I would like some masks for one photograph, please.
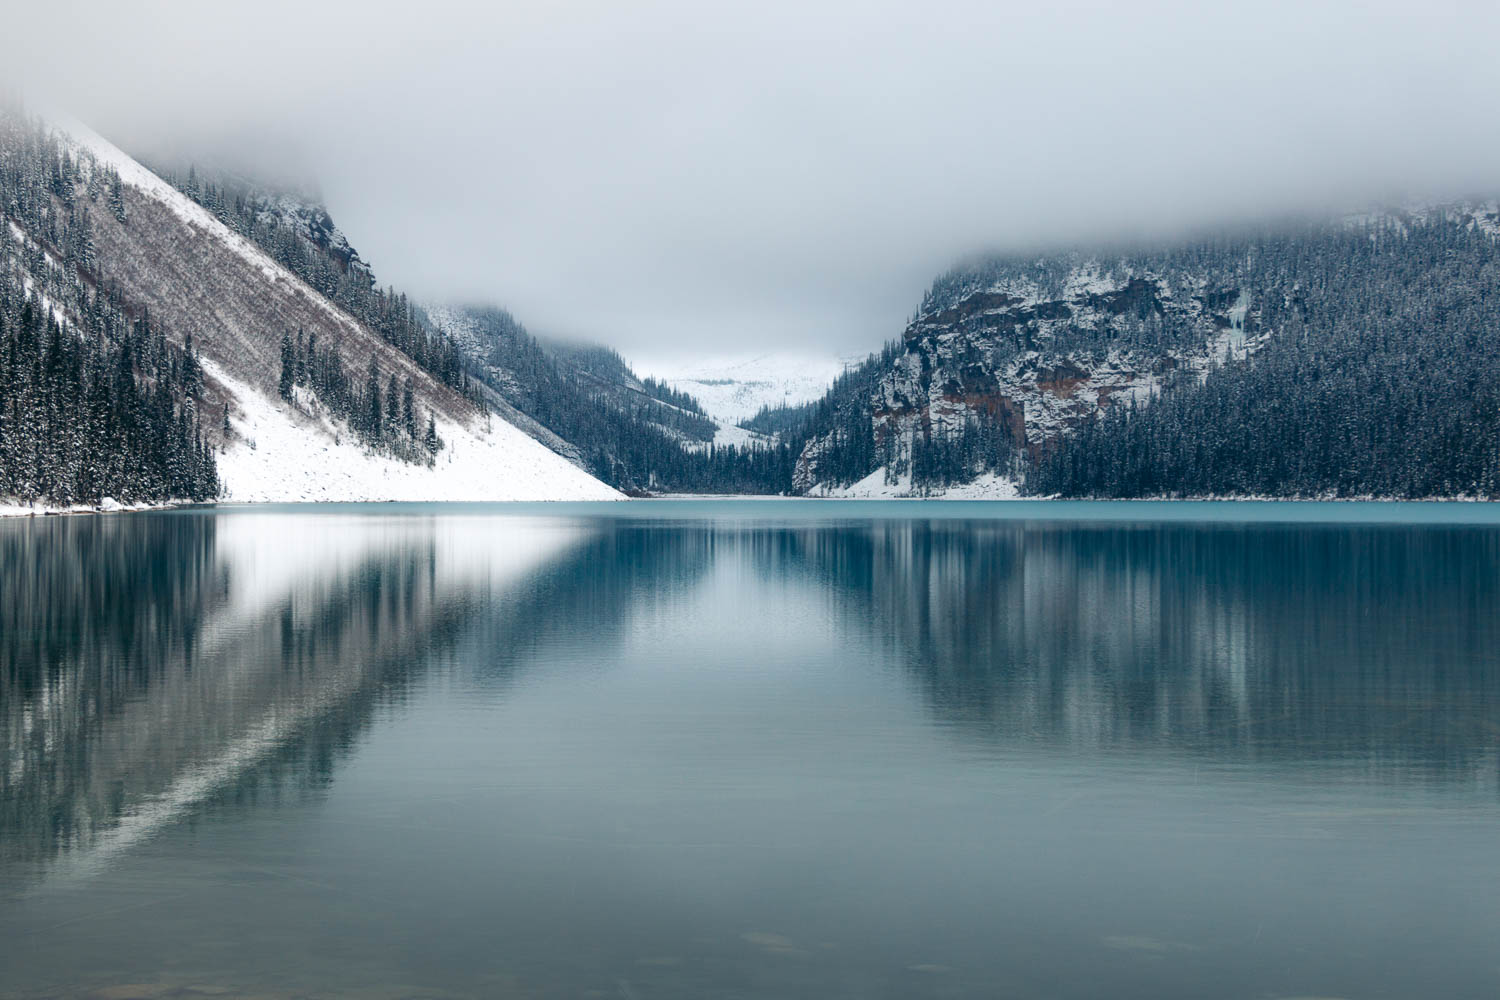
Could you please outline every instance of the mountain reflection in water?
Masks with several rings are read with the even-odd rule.
[[[1414,900],[1391,896],[1387,927],[1331,932],[1318,959],[1164,935],[1167,889],[1118,885],[1167,861],[1128,833],[1188,821],[1218,841],[1315,815],[1422,817],[1421,835],[1460,862],[1500,812],[1500,528],[1485,525],[1067,521],[838,515],[837,505],[768,506],[765,516],[618,517],[561,506],[545,509],[408,507],[223,510],[0,523],[0,963],[18,996],[79,992],[146,976],[162,996],[189,995],[182,967],[239,991],[363,991],[400,973],[395,995],[542,993],[801,995],[1051,995],[1188,996],[1231,975],[1262,996],[1381,984]],[[218,896],[208,880],[181,887],[185,908],[243,908],[227,954],[153,904],[125,930],[98,914],[151,872],[238,858],[235,835],[292,846],[340,815],[344,854],[364,859],[358,877],[302,851],[298,878],[316,885],[368,880],[371,894],[415,855],[438,869],[381,908],[379,935],[318,897],[298,903],[341,949],[306,954],[273,933],[292,889],[268,885]],[[1494,905],[1463,897],[1441,918],[1424,911],[1423,960],[1403,966],[1453,988],[1488,988],[1500,972],[1467,947],[1500,929]],[[1203,858],[1183,899],[1202,909],[1205,877],[1222,881],[1209,924],[1265,906],[1266,858],[1245,857],[1240,872]],[[444,886],[445,868],[512,872],[506,896]],[[531,942],[504,970],[469,929],[483,924]],[[651,935],[684,935],[659,962],[630,953]],[[1389,846],[1379,824],[1344,831],[1372,857]],[[632,913],[611,883],[670,894]],[[395,956],[379,942],[431,936],[421,958]],[[1034,919],[992,909],[1002,891],[1029,902]],[[395,816],[426,815],[392,855]],[[920,865],[939,846],[968,876]],[[799,881],[762,868],[771,852],[804,873]],[[1094,927],[1091,921],[1132,914],[1157,925]],[[581,882],[530,884],[555,865]],[[895,941],[915,954],[883,969]],[[776,816],[791,834],[753,833]],[[753,924],[779,914],[799,932]],[[1412,854],[1413,871],[1449,862]],[[1124,840],[1097,839],[1114,822]]]

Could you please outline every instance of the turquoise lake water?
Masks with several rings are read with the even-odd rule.
[[[1500,986],[1500,505],[681,501],[612,504],[275,506],[0,521],[0,997],[978,997],[1059,998],[1490,997]]]

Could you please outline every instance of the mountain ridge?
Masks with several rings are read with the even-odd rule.
[[[1500,493],[1500,205],[1491,199],[1415,205],[1124,248],[972,256],[934,280],[900,337],[856,365],[844,363],[814,399],[819,372],[760,378],[755,363],[656,365],[642,376],[610,347],[536,339],[503,308],[418,304],[375,284],[374,273],[317,201],[193,173],[158,175],[75,121],[19,125],[8,111],[0,167],[10,198],[0,242],[0,269],[16,290],[0,294],[0,329],[13,356],[0,376],[21,394],[0,417],[1,494],[103,503],[101,482],[121,482],[119,506],[166,500],[588,499],[668,493],[777,493],[813,496],[1493,496]],[[90,397],[86,458],[37,436],[66,434],[67,396],[32,372],[50,355]],[[151,417],[131,417],[119,435],[108,437],[109,392]],[[124,472],[99,449],[124,448],[154,468]]]
[[[183,402],[197,414],[199,433],[217,453],[222,499],[238,501],[425,499],[482,500],[527,499],[609,499],[619,494],[561,459],[506,422],[493,420],[473,401],[439,379],[157,175],[78,122],[55,115],[40,126],[76,167],[79,179],[53,185],[54,206],[40,209],[86,241],[91,266],[78,301],[106,294],[134,316],[145,316],[177,346],[189,345],[201,362],[202,382],[194,398]],[[293,334],[313,336],[352,373],[368,374],[368,385],[405,385],[424,422],[433,422],[441,451],[425,463],[399,460],[400,450],[386,453],[381,442],[399,435],[398,423],[376,420],[370,433],[350,419],[352,400],[371,400],[355,386],[343,394],[350,401],[341,410],[312,389],[294,394],[278,394],[284,359],[277,344]],[[109,190],[100,193],[94,173],[106,174]]]
[[[797,492],[834,494],[883,470],[881,489],[904,482],[910,494],[937,494],[985,476],[1001,476],[1031,493],[1059,495],[1372,495],[1402,496],[1493,495],[1500,454],[1498,416],[1469,411],[1473,387],[1458,387],[1433,368],[1441,358],[1461,358],[1482,387],[1500,378],[1500,342],[1495,291],[1500,288],[1500,205],[1486,199],[1308,222],[1294,228],[1226,234],[1127,252],[974,257],[936,280],[901,337],[806,414],[794,479]],[[1182,482],[1143,471],[1172,454],[1213,446],[1185,442],[1233,432],[1241,435],[1239,450],[1218,454],[1219,475],[1177,454]],[[1101,451],[1080,459],[1083,449],[1125,448],[1129,422],[1150,428],[1155,442],[1133,451],[1143,470],[1107,487],[1096,479],[1112,459]],[[1335,419],[1377,430],[1408,419],[1423,425],[1398,442],[1348,433],[1337,447],[1326,440]],[[1321,457],[1290,471],[1260,453],[1274,436],[1288,449],[1315,449]],[[1324,418],[1307,411],[1294,433],[1273,410],[1307,409],[1318,394]],[[1470,454],[1470,445],[1497,457],[1444,471],[1449,455]],[[1385,400],[1393,415],[1358,412],[1357,392]],[[1350,382],[1349,396],[1334,396],[1311,384],[1329,376]],[[1209,391],[1235,396],[1238,417],[1206,399]],[[1366,468],[1340,468],[1332,452],[1343,449]],[[1421,466],[1408,475],[1384,476],[1381,464]],[[1174,400],[1175,426],[1149,415]],[[1254,453],[1258,471],[1229,471]],[[1254,382],[1261,404],[1244,398]],[[1342,365],[1319,376],[1334,355]],[[1401,371],[1404,356],[1420,375]],[[1443,400],[1446,414],[1425,400]]]

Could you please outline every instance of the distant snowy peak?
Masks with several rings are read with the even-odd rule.
[[[848,361],[836,357],[768,354],[692,359],[687,358],[661,359],[637,357],[631,359],[632,368],[643,377],[651,377],[696,398],[710,416],[724,424],[732,426],[748,419],[764,407],[796,406],[821,398],[835,378],[844,370]]]

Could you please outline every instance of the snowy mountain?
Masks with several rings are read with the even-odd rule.
[[[51,156],[56,165],[48,203],[9,223],[22,237],[44,248],[61,239],[57,254],[13,255],[34,270],[44,258],[45,282],[70,289],[56,310],[64,326],[81,326],[96,297],[106,296],[130,317],[149,317],[151,328],[179,347],[192,346],[202,378],[191,399],[179,400],[179,411],[194,413],[200,439],[216,454],[221,499],[233,501],[606,499],[619,495],[514,426],[488,416],[440,341],[400,314],[379,329],[320,291],[203,206],[78,122],[54,119],[39,141],[18,125],[5,155],[23,171]],[[251,212],[284,229],[293,226],[350,273],[367,270],[324,213],[278,200],[251,206]],[[399,314],[405,302],[369,300]],[[26,161],[40,143],[57,149]],[[27,232],[40,221],[53,232]]]
[[[493,407],[547,446],[612,485],[633,494],[680,493],[760,493],[784,491],[793,456],[767,436],[748,431],[710,413],[692,395],[649,375],[641,376],[618,353],[602,345],[538,339],[505,310],[492,307],[430,305],[424,308],[434,326],[458,343]]]
[[[814,495],[942,495],[953,489],[1074,495],[1492,496],[1500,485],[1500,336],[1500,205],[1479,201],[1371,213],[1134,250],[977,258],[937,279],[900,340],[840,378],[829,395],[802,413],[793,489]]]
[[[644,376],[650,376],[696,398],[709,416],[724,425],[733,426],[744,422],[764,408],[800,405],[820,398],[847,364],[847,360],[823,356],[803,356],[787,354],[758,354],[712,358],[634,358],[631,366]]]
[[[1491,201],[1413,206],[1131,248],[977,257],[937,278],[901,337],[861,363],[771,354],[630,363],[606,346],[538,340],[503,309],[417,305],[382,287],[325,210],[308,200],[205,172],[156,174],[78,123],[43,124],[5,108],[0,124],[0,510],[30,503],[115,507],[173,500],[587,499],[658,493],[791,494],[827,496],[1500,496],[1500,207]]]
[[[868,402],[872,436],[879,464],[874,479],[909,495],[922,476],[923,448],[930,441],[959,443],[966,434],[974,441],[959,445],[965,451],[984,451],[990,467],[963,468],[931,485],[943,490],[986,473],[1006,479],[1020,475],[1006,460],[1043,445],[1114,404],[1149,401],[1167,373],[1187,369],[1200,371],[1236,350],[1241,357],[1254,346],[1245,343],[1242,305],[1232,319],[1226,302],[1240,302],[1240,292],[1214,289],[1206,278],[1195,278],[1182,288],[1160,278],[1110,270],[1097,260],[1083,259],[1066,264],[1049,287],[1028,276],[1008,275],[921,312],[903,334],[902,348],[878,379]],[[831,448],[831,432],[807,443],[799,457],[794,485],[805,492],[836,492],[820,469]],[[1181,328],[1171,346],[1136,348],[1126,346],[1128,332],[1146,315]],[[873,482],[864,488],[851,484],[859,495],[866,495]],[[1072,347],[1068,342],[1085,337],[1089,343]]]

